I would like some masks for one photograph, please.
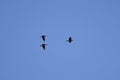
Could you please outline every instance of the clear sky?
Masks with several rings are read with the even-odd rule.
[[[120,0],[0,0],[0,58],[0,80],[120,80]],[[46,42],[43,42],[40,36],[44,34],[47,35]],[[48,44],[45,51],[39,46],[43,43]],[[71,44],[66,41],[70,35],[74,40]]]

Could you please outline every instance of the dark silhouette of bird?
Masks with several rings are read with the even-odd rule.
[[[41,37],[43,40],[44,42],[45,40],[46,35],[42,35]]]
[[[41,45],[40,45],[43,49],[44,51],[47,44],[43,44]]]
[[[66,40],[70,43],[73,41],[71,37],[68,38],[70,39]]]

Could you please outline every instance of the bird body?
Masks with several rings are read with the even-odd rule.
[[[40,45],[43,49],[44,51],[47,44],[43,44],[41,45]]]
[[[71,37],[68,38],[70,39],[66,40],[70,43],[73,41]]]
[[[44,42],[45,40],[46,35],[42,35],[41,37],[43,40]]]

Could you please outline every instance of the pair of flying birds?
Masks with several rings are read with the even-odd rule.
[[[43,49],[44,51],[47,44],[43,43],[44,44],[40,45]],[[69,37],[67,41],[70,43],[73,41],[72,38],[73,37]],[[42,38],[43,41],[47,40],[45,39],[46,37],[46,35],[39,36]]]

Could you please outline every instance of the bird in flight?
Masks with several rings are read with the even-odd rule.
[[[66,40],[70,43],[73,41],[71,37],[68,38],[70,39]]]
[[[46,35],[42,35],[41,37],[43,40],[44,42],[45,40]]]
[[[44,51],[47,44],[43,44],[41,45],[40,45],[43,49]]]

